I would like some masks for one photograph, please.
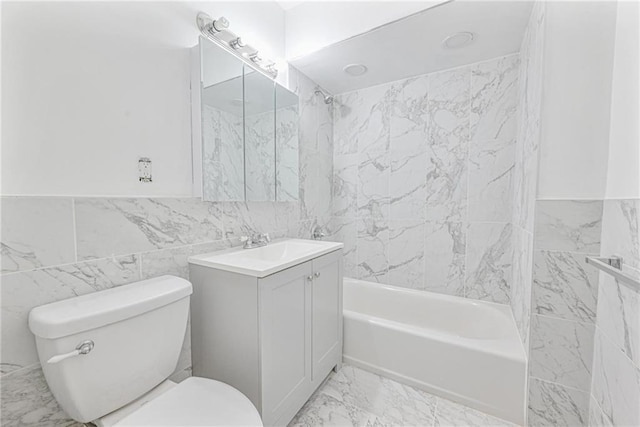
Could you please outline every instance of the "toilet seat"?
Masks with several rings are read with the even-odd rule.
[[[259,413],[249,399],[238,390],[224,383],[206,378],[190,377],[171,389],[146,404],[121,420],[116,425],[120,427],[161,426],[263,426]]]

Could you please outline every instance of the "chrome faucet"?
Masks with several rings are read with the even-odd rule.
[[[325,236],[326,238],[326,234],[324,230],[321,226],[315,226],[312,231],[312,238],[315,240],[322,240]]]
[[[270,237],[268,233],[254,233],[251,237],[247,236],[242,236],[240,240],[244,243],[243,248],[246,249],[250,249],[265,246],[271,241]]]

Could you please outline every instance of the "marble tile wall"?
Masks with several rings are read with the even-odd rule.
[[[563,425],[587,425],[593,356],[595,326],[598,295],[598,273],[584,261],[587,255],[596,255],[600,254],[603,201],[539,200],[536,204],[533,252],[533,279],[531,295],[531,313],[529,360],[529,407],[528,420],[530,426]]]
[[[332,172],[332,132],[330,107],[313,97],[314,83],[296,70],[292,73],[293,86],[300,95],[300,177],[299,202],[208,202],[193,198],[146,198],[0,197],[2,222],[1,255],[2,267],[1,312],[2,328],[0,362],[2,387],[0,423],[4,426],[25,425],[74,425],[59,408],[48,389],[38,362],[34,339],[27,325],[28,312],[35,306],[164,274],[171,274],[188,278],[188,256],[217,250],[239,244],[239,237],[255,230],[271,233],[272,237],[287,236],[309,238],[314,225],[326,226],[330,219]],[[182,352],[173,380],[180,380],[190,375],[191,359],[188,329]]]
[[[597,318],[592,373],[590,415],[590,426],[631,426],[640,425],[640,292],[604,273],[600,273],[600,283],[598,295]],[[601,255],[606,257],[616,254],[624,257],[625,272],[640,279],[640,198],[631,200],[605,200],[603,213]]]
[[[514,250],[512,283],[510,303],[521,337],[525,351],[529,351],[529,336],[531,317],[531,300],[533,257],[534,210],[535,206],[539,148],[543,60],[545,2],[535,2],[520,49],[521,66],[520,67],[518,97],[518,126],[515,151],[512,225],[513,223],[513,246]]]
[[[463,67],[415,77],[335,96],[334,106],[334,148],[333,203],[331,227],[333,237],[345,242],[345,274],[360,279],[508,304],[511,297],[513,187],[517,122],[519,55],[515,54]]]

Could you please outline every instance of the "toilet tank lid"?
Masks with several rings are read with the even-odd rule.
[[[32,309],[29,315],[29,327],[36,336],[49,339],[54,339],[93,329],[130,318],[161,307],[188,296],[192,293],[192,286],[190,282],[178,277],[166,275],[76,297],[44,305]]]

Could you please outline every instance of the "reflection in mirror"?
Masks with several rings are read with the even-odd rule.
[[[200,38],[201,86],[202,164],[203,199],[209,201],[298,201],[298,97],[224,48],[207,39]]]
[[[276,169],[275,154],[275,116],[274,81],[261,73],[245,67],[244,83],[245,93],[244,101],[245,117],[245,163],[246,201],[275,201],[275,195]]]
[[[203,199],[210,201],[241,201],[245,199],[243,124],[243,63],[237,58],[210,42],[201,41],[200,45],[202,62],[202,98]]]
[[[299,175],[298,130],[298,96],[279,85],[276,85],[275,95],[276,107],[275,135],[276,139],[276,201],[291,201],[298,200],[299,187],[298,182]]]

